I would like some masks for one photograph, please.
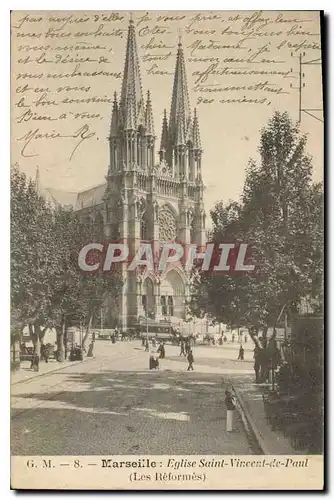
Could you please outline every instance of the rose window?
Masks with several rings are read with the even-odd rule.
[[[174,215],[168,210],[162,210],[159,214],[159,233],[160,241],[167,242],[173,242],[176,238],[176,221]]]

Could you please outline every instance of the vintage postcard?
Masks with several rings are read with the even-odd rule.
[[[323,124],[322,13],[318,11],[13,11],[11,17],[11,483],[13,489],[160,490],[323,490],[324,347],[323,316]]]

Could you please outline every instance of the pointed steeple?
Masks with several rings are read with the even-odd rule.
[[[145,111],[145,126],[146,132],[145,130],[145,135],[154,136],[154,130],[153,115],[151,99],[150,95],[150,91],[148,91],[147,94],[147,99]]]
[[[126,54],[123,78],[120,102],[120,111],[124,129],[130,129],[137,128],[144,120],[144,103],[141,82],[139,60],[138,56],[134,24],[132,19],[130,19],[128,31]]]
[[[42,193],[41,192],[41,190],[40,177],[39,166],[36,167],[35,182],[35,189],[37,193],[38,194]]]
[[[175,138],[175,144],[176,146],[183,145],[186,143],[186,139],[184,127],[181,119],[180,118],[177,122],[177,128]]]
[[[110,132],[110,137],[114,137],[117,136],[118,132],[118,113],[119,113],[117,100],[117,96],[116,91],[114,94],[114,98],[113,105],[111,121]]]
[[[201,148],[199,125],[196,107],[194,110],[194,116],[193,120],[191,137],[190,139],[192,143],[193,149],[195,149],[200,150]]]
[[[165,151],[166,153],[168,146],[168,126],[166,109],[164,109],[164,115],[162,125],[161,141],[160,146],[160,151]]]
[[[179,40],[177,53],[177,57],[174,78],[173,90],[169,126],[170,137],[175,145],[176,134],[180,138],[181,135],[184,141],[187,141],[190,126],[191,118],[187,82],[185,64],[183,49],[181,40]],[[180,126],[182,130],[180,135],[179,131]]]

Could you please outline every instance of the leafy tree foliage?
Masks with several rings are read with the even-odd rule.
[[[239,275],[206,275],[195,272],[193,285],[191,306],[192,312],[199,316],[206,314],[231,326],[246,326],[254,333],[261,329],[265,332],[268,326],[274,325],[283,307],[290,313],[294,313],[302,298],[308,297],[318,308],[322,309],[323,257],[322,251],[323,239],[323,197],[321,184],[312,184],[312,169],[311,160],[306,151],[306,139],[292,122],[287,114],[277,112],[261,132],[259,151],[260,161],[251,160],[248,166],[243,192],[240,203],[218,203],[211,213],[213,224],[213,240],[218,243],[225,242],[246,242],[252,245],[252,256],[256,265],[256,272]]]
[[[58,209],[54,210],[49,206],[43,197],[39,195],[33,182],[27,180],[26,176],[15,165],[11,172],[11,296],[12,314],[16,325],[24,326],[29,325],[35,347],[35,352],[40,356],[40,343],[47,327],[54,327],[57,332],[58,356],[60,362],[64,360],[64,339],[68,325],[80,325],[86,329],[85,341],[88,335],[93,316],[102,305],[108,294],[110,295],[109,301],[117,304],[121,283],[120,275],[113,270],[109,275],[83,273],[78,265],[78,255],[81,248],[86,244],[93,241],[103,242],[103,225],[81,219],[78,214],[71,210]]]

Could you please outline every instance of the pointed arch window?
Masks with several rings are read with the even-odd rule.
[[[140,224],[140,239],[146,241],[150,239],[149,236],[149,226],[148,219],[146,211],[142,216]]]
[[[190,237],[191,243],[195,243],[196,235],[196,226],[195,217],[193,217],[193,218],[190,225]]]
[[[166,296],[161,296],[161,311],[163,316],[167,316],[168,312],[167,309]]]
[[[147,312],[147,297],[146,295],[142,295],[142,305],[145,315]]]

